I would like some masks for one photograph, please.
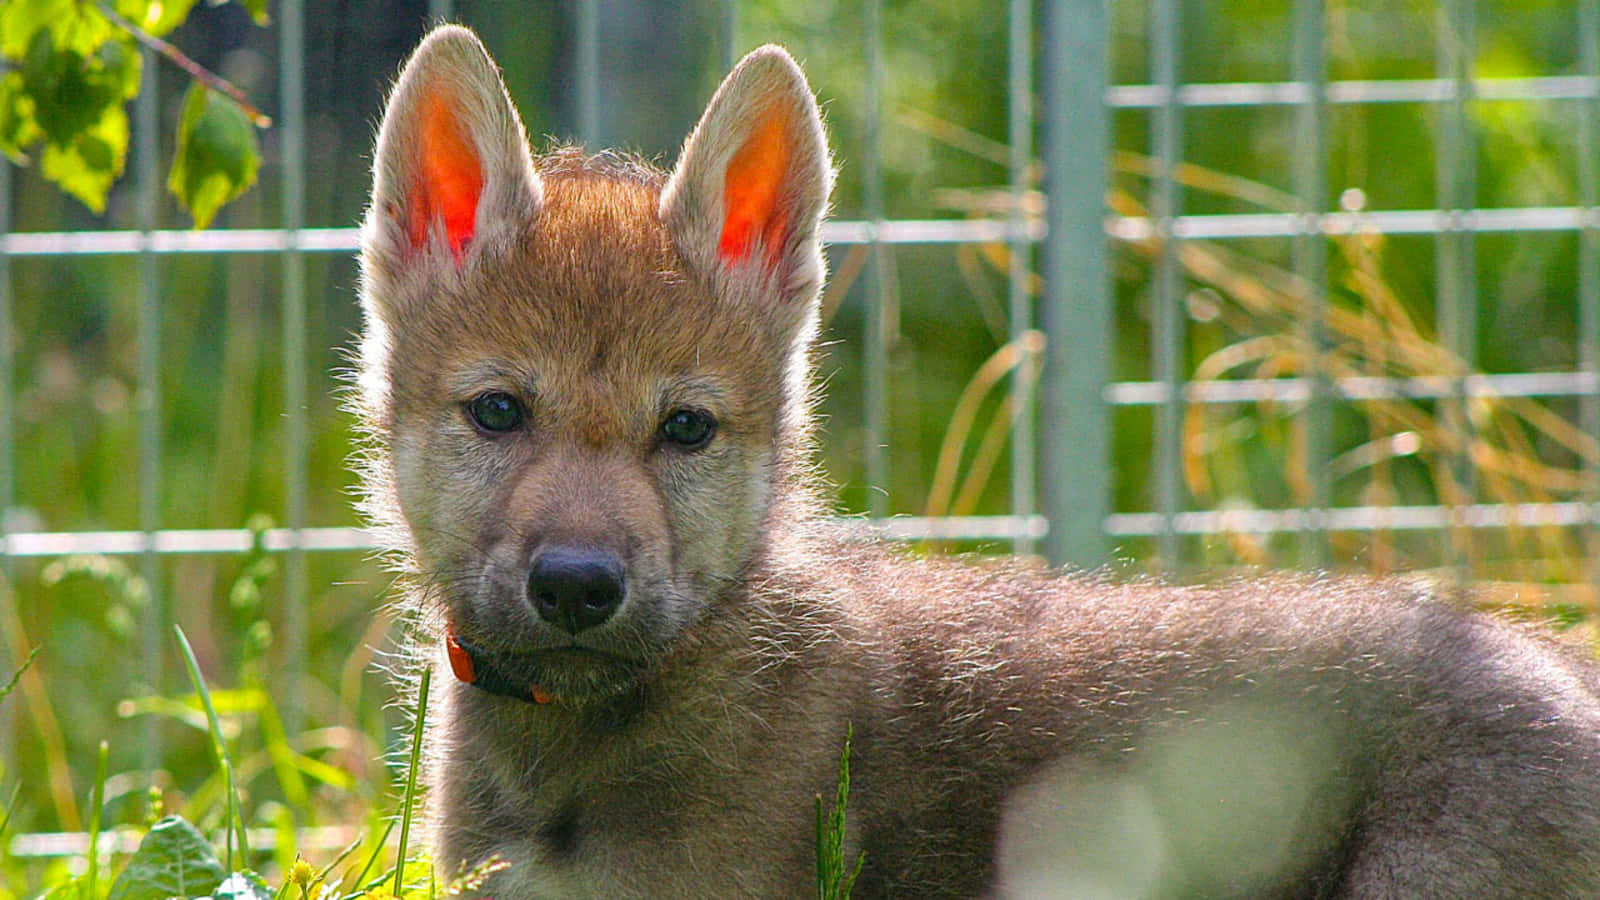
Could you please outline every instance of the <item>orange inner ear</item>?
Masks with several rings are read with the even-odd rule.
[[[748,257],[757,234],[761,237],[766,253],[766,264],[771,268],[777,266],[788,231],[788,214],[781,204],[783,183],[791,158],[787,118],[783,112],[771,111],[764,116],[730,160],[724,174],[724,223],[718,249],[719,256],[727,262],[736,262]]]
[[[442,220],[450,248],[459,259],[465,245],[473,236],[476,210],[483,186],[482,164],[475,146],[448,98],[436,89],[427,94],[420,105],[418,134],[421,173],[410,192],[408,232],[414,246],[421,247],[426,242],[430,226],[436,218]]]

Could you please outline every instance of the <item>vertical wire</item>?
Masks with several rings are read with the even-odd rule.
[[[599,108],[598,93],[599,71],[598,54],[599,32],[598,0],[577,0],[577,45],[576,49],[578,134],[580,142],[587,152],[593,152],[599,145]]]
[[[719,76],[724,75],[731,70],[737,59],[738,11],[738,0],[722,0],[721,9],[722,13],[721,46],[721,69]]]
[[[1437,64],[1440,76],[1451,81],[1451,101],[1442,109],[1437,131],[1436,186],[1437,204],[1454,226],[1475,203],[1475,160],[1468,120],[1474,35],[1472,0],[1442,0],[1438,13]],[[1440,342],[1470,371],[1475,364],[1476,326],[1476,288],[1473,234],[1464,227],[1451,227],[1436,236],[1437,297],[1436,302],[1436,328]],[[1451,456],[1450,475],[1467,503],[1472,502],[1473,478],[1470,456],[1471,427],[1467,412],[1463,378],[1455,379],[1450,397],[1440,401],[1447,429],[1461,449]],[[1460,524],[1461,507],[1454,496],[1445,499],[1452,508],[1452,522],[1445,540],[1447,556],[1460,579],[1465,580],[1470,570],[1470,532]]]
[[[1150,64],[1155,82],[1162,92],[1162,102],[1152,112],[1152,137],[1158,168],[1149,205],[1160,245],[1153,286],[1152,332],[1154,379],[1165,387],[1166,395],[1157,412],[1154,454],[1156,506],[1162,520],[1157,549],[1161,565],[1171,570],[1179,564],[1179,542],[1174,526],[1180,500],[1178,475],[1181,462],[1183,395],[1182,356],[1183,324],[1178,244],[1173,223],[1181,211],[1181,194],[1173,172],[1181,159],[1181,108],[1178,101],[1180,11],[1177,0],[1151,0]]]
[[[1600,133],[1600,0],[1580,0],[1578,12],[1579,61],[1582,74],[1589,79],[1589,96],[1578,104],[1578,156],[1579,204],[1585,211],[1579,238],[1579,270],[1578,359],[1580,370],[1593,379],[1590,393],[1582,397],[1579,419],[1585,433],[1600,444],[1600,220]],[[1587,540],[1590,584],[1600,590],[1600,462],[1592,458],[1585,461],[1584,499],[1590,506]]]
[[[1295,0],[1294,17],[1293,80],[1306,88],[1306,100],[1296,108],[1296,140],[1293,178],[1301,224],[1292,248],[1293,264],[1297,279],[1307,292],[1306,319],[1308,360],[1306,370],[1311,389],[1306,418],[1306,475],[1311,486],[1310,509],[1301,537],[1301,563],[1312,568],[1328,564],[1328,546],[1323,517],[1332,500],[1328,461],[1332,393],[1324,357],[1328,347],[1327,244],[1321,222],[1327,195],[1327,71],[1324,0]]]
[[[138,472],[138,526],[145,536],[140,566],[147,593],[142,633],[143,676],[150,690],[160,694],[164,689],[165,659],[169,651],[166,641],[168,614],[162,582],[162,566],[154,541],[161,522],[161,456],[160,307],[159,261],[151,246],[151,234],[157,227],[160,178],[158,173],[159,75],[157,55],[147,47],[142,50],[143,81],[135,106],[137,224],[143,238],[138,256],[138,384],[137,395],[139,463]],[[158,717],[146,717],[143,747],[143,767],[149,771],[157,767],[161,759],[161,733]]]
[[[1008,272],[1008,306],[1011,341],[1016,342],[1034,326],[1028,286],[1032,269],[1032,241],[1027,232],[1028,217],[1026,207],[1033,150],[1032,143],[1033,108],[1031,100],[1032,78],[1032,0],[1009,0],[1008,126],[1011,239]],[[1036,457],[1036,421],[1033,405],[1033,390],[1025,371],[1034,361],[1023,361],[1012,378],[1011,399],[1013,412],[1011,458],[1011,509],[1018,522],[1026,522],[1035,511]],[[1023,555],[1034,553],[1035,540],[1022,534],[1013,541],[1013,552]]]
[[[15,603],[17,599],[15,586],[16,565],[7,541],[10,510],[15,506],[15,440],[13,414],[15,403],[13,376],[15,361],[15,349],[13,343],[12,282],[7,240],[12,229],[11,162],[0,157],[0,602]],[[16,703],[0,703],[0,766],[8,773],[16,772]],[[13,659],[6,640],[0,639],[0,678],[9,678],[20,660]]]
[[[283,673],[287,691],[283,725],[291,735],[300,732],[305,708],[304,679],[307,644],[308,573],[306,555],[299,538],[307,523],[307,320],[304,255],[300,247],[300,232],[305,223],[304,22],[302,0],[284,0],[280,5],[280,93],[283,225],[289,238],[282,259],[282,351],[284,382],[285,525],[294,536],[285,556],[285,597]]]
[[[889,464],[886,441],[890,425],[887,399],[889,376],[889,329],[884,248],[877,236],[884,217],[881,148],[882,91],[883,87],[881,0],[869,0],[865,8],[865,60],[868,71],[864,99],[863,159],[864,183],[864,217],[871,229],[870,258],[863,282],[865,319],[864,358],[866,484],[868,492],[868,511],[874,518],[889,514]]]
[[[1047,355],[1041,385],[1040,500],[1049,522],[1045,553],[1053,563],[1098,566],[1104,561],[1104,526],[1110,500],[1109,412],[1104,396],[1109,368],[1107,341],[1112,332],[1107,237],[1105,228],[1109,125],[1106,101],[1109,44],[1109,0],[1049,0],[1044,24],[1041,102],[1047,229],[1041,260],[1044,289],[1040,315],[1046,337]]]

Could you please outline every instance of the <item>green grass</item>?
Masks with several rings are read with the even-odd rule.
[[[409,837],[418,802],[423,726],[426,720],[430,675],[424,671],[410,715],[409,759],[396,813],[372,819],[367,830],[318,870],[293,843],[297,835],[293,828],[279,830],[279,840],[291,842],[275,855],[291,861],[269,877],[249,867],[262,854],[252,853],[248,840],[244,802],[238,788],[227,729],[185,633],[175,627],[175,638],[195,690],[194,701],[203,709],[215,765],[222,778],[223,793],[197,815],[203,821],[221,817],[221,833],[212,837],[182,814],[163,815],[158,792],[142,827],[137,850],[102,870],[107,788],[108,742],[100,742],[89,808],[88,854],[76,876],[69,865],[53,865],[32,891],[22,892],[27,879],[20,862],[4,855],[21,783],[14,784],[0,815],[0,900],[35,896],[39,900],[162,900],[207,897],[230,900],[435,900],[476,890],[508,863],[494,856],[445,880],[425,856],[413,854]],[[819,900],[847,900],[866,858],[861,852],[850,866],[845,856],[852,731],[847,733],[840,757],[838,786],[830,802],[816,796],[816,875]],[[400,838],[392,848],[388,840],[398,826]],[[365,844],[371,851],[358,857],[356,851]],[[298,810],[298,818],[310,818],[309,810]]]
[[[227,692],[228,704],[218,703],[201,672],[192,647],[181,628],[174,635],[196,692],[192,700],[203,710],[222,792],[196,791],[210,800],[191,805],[196,822],[221,820],[222,828],[214,838],[184,815],[162,815],[159,790],[142,827],[118,826],[117,832],[138,831],[138,850],[107,862],[99,849],[106,830],[109,743],[100,742],[88,811],[87,856],[78,867],[57,859],[42,871],[6,854],[23,781],[16,781],[0,814],[0,900],[161,900],[206,897],[231,900],[313,900],[358,900],[363,897],[427,900],[458,893],[473,882],[460,878],[439,886],[427,858],[407,855],[410,821],[417,807],[417,775],[427,692],[425,678],[412,716],[411,759],[399,812],[392,816],[371,815],[368,830],[318,871],[292,843],[298,834],[292,827],[280,830],[280,839],[291,842],[276,855],[292,863],[274,866],[277,888],[250,866],[256,861],[274,862],[250,850],[244,801],[237,782],[225,717],[244,715],[259,707],[242,706]],[[191,703],[178,699],[150,706],[170,711],[191,709]],[[398,822],[402,836],[398,847],[389,846],[388,840]],[[18,671],[6,684],[0,698],[11,692],[22,673]],[[311,809],[291,810],[291,818],[312,819]],[[479,884],[492,869],[481,866],[472,872]],[[355,851],[365,843],[372,851],[356,860]]]
[[[816,834],[816,875],[819,900],[847,900],[865,861],[865,851],[858,854],[853,866],[848,868],[845,858],[847,806],[849,791],[849,767],[851,743],[854,727],[848,729],[841,754],[838,786],[832,803],[825,808],[823,796],[818,795],[815,800]]]

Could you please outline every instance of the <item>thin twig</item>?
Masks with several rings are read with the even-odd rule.
[[[255,107],[242,90],[227,80],[205,68],[174,45],[150,34],[116,12],[107,0],[96,0],[96,6],[113,23],[143,44],[164,56],[203,85],[234,100],[257,128],[271,127],[272,119]]]

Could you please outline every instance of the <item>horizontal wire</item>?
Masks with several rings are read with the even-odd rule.
[[[1172,223],[1172,235],[1184,239],[1292,237],[1311,231],[1328,235],[1377,234],[1416,234],[1569,231],[1600,227],[1600,208],[1567,206],[1444,210],[1381,210],[1319,213],[1315,218],[1292,213],[1264,213],[1179,216]],[[0,237],[0,252],[16,257],[64,257],[94,255],[177,254],[280,253],[294,247],[305,252],[355,253],[359,248],[359,228],[310,228],[296,231],[269,229],[170,230],[162,231],[15,232]],[[1042,221],[1015,222],[1001,219],[928,219],[875,222],[850,220],[825,222],[820,233],[824,243],[843,246],[869,244],[933,244],[1041,241],[1045,235]],[[1152,218],[1111,216],[1106,219],[1107,236],[1124,242],[1156,239],[1159,223]]]
[[[1541,373],[1475,374],[1463,376],[1424,376],[1402,377],[1356,376],[1327,379],[1335,397],[1355,401],[1375,401],[1405,399],[1437,399],[1460,396],[1489,398],[1498,397],[1554,397],[1591,396],[1600,391],[1600,377],[1590,372],[1551,372]],[[1288,403],[1309,401],[1313,382],[1305,378],[1252,379],[1193,381],[1182,384],[1181,393],[1188,403],[1210,405],[1269,401]],[[1109,404],[1120,406],[1159,405],[1167,401],[1169,388],[1165,382],[1123,382],[1107,385],[1102,395]]]
[[[1504,504],[1334,507],[1325,509],[1241,509],[1180,512],[1172,516],[1172,531],[1185,535],[1294,532],[1315,528],[1331,531],[1434,530],[1450,527],[1487,528],[1587,525],[1600,518],[1600,505],[1578,502]],[[251,532],[237,529],[166,529],[147,534],[139,531],[52,532],[13,533],[0,540],[0,556],[40,558],[76,555],[125,555],[141,553],[152,539],[157,553],[167,555],[247,552],[253,545]],[[1039,514],[950,517],[897,516],[884,518],[840,517],[832,521],[846,539],[978,541],[1042,540],[1048,533],[1049,521]],[[314,527],[297,530],[276,529],[263,533],[262,549],[281,553],[296,543],[307,552],[376,552],[383,548],[374,532],[354,527]],[[1104,522],[1105,532],[1112,537],[1152,537],[1163,533],[1163,514],[1152,512],[1111,513]]]
[[[1545,503],[1483,504],[1456,506],[1370,506],[1317,509],[1240,509],[1181,512],[1172,517],[1172,530],[1182,535],[1265,534],[1313,530],[1354,532],[1436,530],[1453,526],[1477,529],[1548,526],[1587,526],[1600,517],[1600,505],[1578,502],[1549,502]],[[1105,519],[1106,532],[1113,537],[1145,537],[1159,535],[1164,524],[1160,513],[1115,513]]]
[[[1190,83],[1178,86],[1175,97],[1179,106],[1200,107],[1299,105],[1311,102],[1314,86],[1303,81],[1259,82]],[[1329,81],[1326,86],[1326,102],[1343,105],[1403,103],[1444,103],[1455,99],[1460,88],[1452,78]],[[1466,95],[1480,101],[1581,100],[1600,97],[1600,79],[1590,76],[1542,76],[1538,77],[1473,79]],[[1168,91],[1164,86],[1153,84],[1115,85],[1107,91],[1107,105],[1122,109],[1146,109],[1164,105]]]
[[[11,839],[7,852],[16,858],[60,858],[85,856],[89,848],[89,835],[85,832],[38,832],[18,834]],[[361,829],[353,826],[320,826],[295,829],[293,847],[299,850],[331,851],[343,849],[361,836]],[[144,834],[140,829],[119,828],[101,832],[96,843],[101,854],[129,855],[138,850]],[[268,852],[277,849],[280,832],[273,828],[251,828],[247,833],[249,846],[255,851]]]

